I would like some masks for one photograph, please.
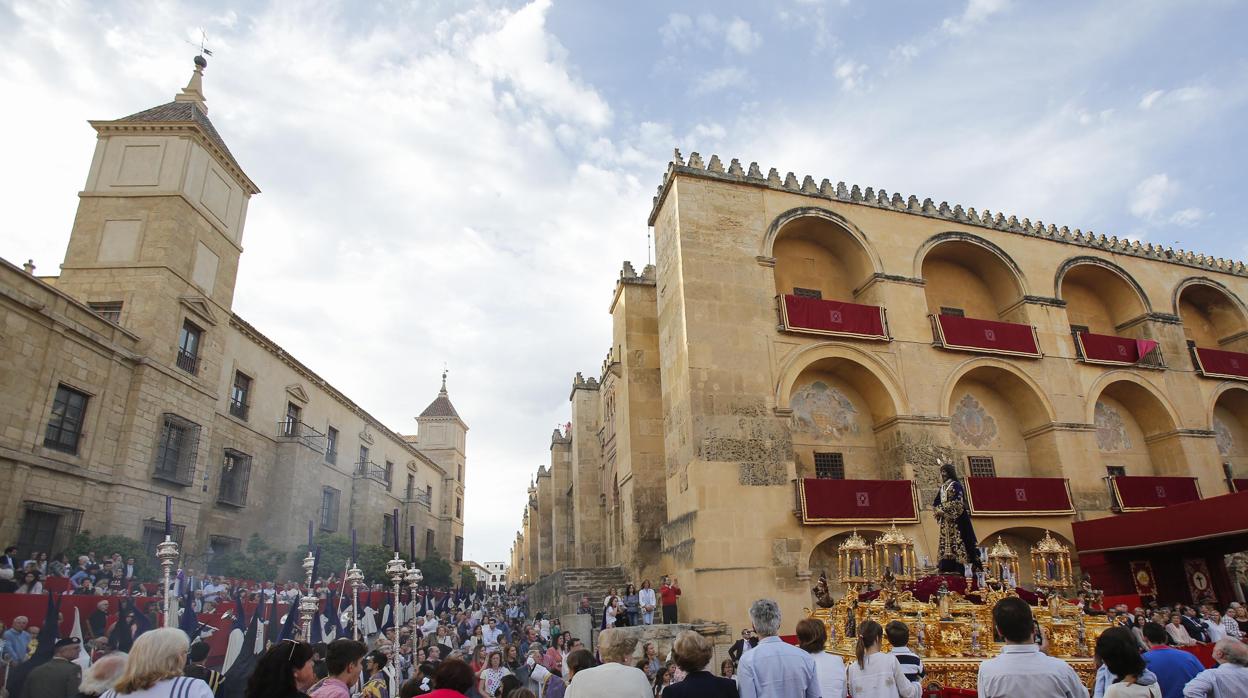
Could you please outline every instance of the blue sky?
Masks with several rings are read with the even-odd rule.
[[[548,459],[549,434],[567,419],[567,392],[575,370],[595,375],[610,342],[607,304],[622,261],[646,259],[646,213],[672,147],[838,180],[1234,258],[1248,258],[1248,239],[1237,216],[1245,176],[1248,58],[1242,37],[1248,4],[1232,1],[1031,3],[985,0],[915,3],[809,0],[768,2],[258,2],[0,2],[0,147],[6,155],[0,186],[9,205],[0,226],[0,255],[51,274],[60,262],[94,143],[85,120],[115,118],[167,101],[189,78],[192,41],[203,28],[216,52],[204,77],[210,116],[262,193],[252,201],[234,309],[394,428],[409,433],[449,363],[451,397],[470,425],[466,555],[479,560],[506,559],[532,471]]]

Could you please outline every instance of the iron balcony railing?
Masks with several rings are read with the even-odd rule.
[[[277,422],[277,439],[297,442],[319,453],[324,453],[326,435],[309,425],[298,420],[287,418]]]
[[[177,367],[192,375],[196,375],[198,367],[199,359],[197,355],[180,348],[176,357],[175,362]]]

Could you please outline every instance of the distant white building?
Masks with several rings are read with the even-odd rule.
[[[486,568],[488,575],[486,582],[489,589],[496,591],[503,589],[506,585],[506,581],[509,565],[505,562],[487,562],[482,565]]]

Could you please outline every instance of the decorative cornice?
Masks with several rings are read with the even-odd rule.
[[[929,197],[921,201],[914,194],[904,198],[898,193],[889,194],[884,190],[838,182],[834,185],[826,178],[817,185],[809,174],[800,183],[791,171],[782,180],[774,167],[764,177],[757,162],[750,163],[748,170],[743,169],[738,159],[733,158],[726,170],[717,155],[712,156],[709,165],[704,164],[700,155],[693,151],[687,163],[676,149],[653,201],[648,224],[654,225],[661,207],[677,175],[685,175],[788,192],[812,197],[889,210],[1015,234],[1052,240],[1078,246],[1247,277],[1248,269],[1245,263],[1157,245],[1057,226],[1014,216],[955,205],[951,207],[946,201],[936,205]]]

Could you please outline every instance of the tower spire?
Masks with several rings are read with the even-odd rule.
[[[186,87],[174,97],[174,102],[192,102],[207,114],[206,99],[203,92],[202,80],[203,72],[208,63],[202,54],[195,56],[193,60],[195,67],[192,75]]]

